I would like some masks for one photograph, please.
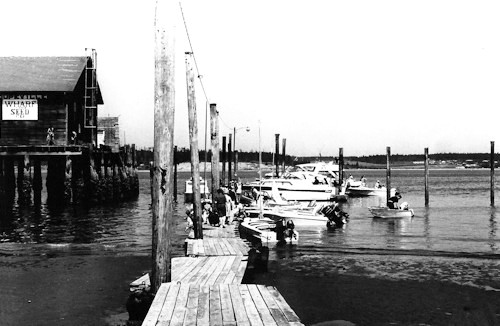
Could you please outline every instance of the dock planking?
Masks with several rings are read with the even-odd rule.
[[[163,295],[156,296],[148,314],[142,325],[144,326],[155,325],[247,325],[303,325],[297,316],[274,287],[251,284],[225,284],[203,285],[170,282],[162,284],[159,290]]]
[[[204,230],[204,239],[186,239],[186,257],[172,258],[171,262],[172,269],[171,282],[162,284],[159,289],[144,321],[142,326],[159,325],[288,325],[303,325],[300,320],[275,287],[261,285],[247,284],[241,284],[246,270],[248,259],[249,245],[239,237],[235,237],[237,230],[233,225],[226,228],[210,228]]]

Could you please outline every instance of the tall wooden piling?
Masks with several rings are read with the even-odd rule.
[[[286,138],[283,138],[282,141],[282,171],[284,172],[286,168]]]
[[[232,175],[232,163],[233,159],[232,152],[232,135],[230,132],[228,139],[228,160],[227,158],[228,166],[228,181],[227,183],[228,185],[233,178]]]
[[[495,169],[494,148],[494,141],[491,141],[490,144],[490,204],[491,206],[495,206]]]
[[[16,189],[15,178],[14,161],[12,157],[8,157],[3,160],[5,161],[4,168],[5,191],[6,195],[6,200],[8,204],[12,204],[15,198],[15,193]]]
[[[386,158],[386,203],[387,204],[391,196],[391,178],[390,159],[391,151],[390,147],[387,147],[386,150],[387,151]]]
[[[217,190],[220,185],[220,180],[219,167],[220,163],[219,140],[219,128],[218,113],[215,103],[210,103],[210,118],[211,140],[211,150],[212,154],[211,165],[211,195],[214,199]]]
[[[226,183],[226,138],[224,135],[222,138],[222,159],[221,157],[222,163],[222,170],[221,181],[221,185],[225,185]]]
[[[344,177],[344,161],[343,152],[343,148],[339,148],[339,186],[341,188],[343,183]],[[339,192],[340,194],[340,191]]]
[[[429,153],[428,148],[424,148],[424,168],[425,172],[424,179],[424,201],[426,208],[429,204]]]
[[[174,175],[173,190],[174,202],[177,202],[177,196],[178,192],[177,185],[177,176],[178,158],[178,153],[177,146],[174,146]]]
[[[192,182],[193,204],[194,215],[193,219],[195,238],[202,239],[203,235],[202,229],[203,223],[201,209],[200,173],[199,168],[198,132],[197,121],[196,102],[194,80],[194,73],[192,61],[193,60],[192,53],[186,51],[186,58],[185,56],[186,66],[187,94],[188,102],[189,134],[190,143],[191,165]]]
[[[276,175],[277,179],[280,175],[279,172],[279,138],[280,134],[275,134],[275,159],[276,171]]]
[[[172,177],[173,155],[175,96],[175,30],[174,25],[176,9],[172,1],[157,1],[155,11],[155,95],[154,118],[154,178],[153,193],[152,250],[153,261],[151,283],[152,292],[156,293],[162,283],[171,281],[171,226],[173,218],[173,181]]]

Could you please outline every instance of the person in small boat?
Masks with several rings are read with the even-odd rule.
[[[321,184],[320,183],[320,182],[317,177],[315,177],[313,183],[315,185]]]
[[[363,174],[360,179],[361,183],[362,186],[366,186],[366,181],[367,181],[365,177],[364,176]]]
[[[399,192],[396,192],[394,196],[390,197],[387,203],[387,207],[391,209],[397,209],[399,208],[398,203],[399,199],[403,198],[402,197]]]
[[[379,180],[377,180],[374,187],[376,188],[374,189],[378,189],[382,188],[382,186]]]

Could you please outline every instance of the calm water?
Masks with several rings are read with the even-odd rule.
[[[299,229],[302,241],[296,250],[327,252],[343,250],[378,250],[397,251],[406,250],[427,255],[482,256],[500,258],[498,226],[500,212],[490,206],[489,182],[489,170],[430,170],[430,204],[427,209],[424,205],[424,179],[422,170],[391,170],[391,185],[399,189],[403,196],[400,202],[407,201],[415,212],[415,217],[398,220],[372,219],[367,207],[380,204],[383,200],[377,197],[351,198],[342,206],[350,215],[350,221],[343,230],[329,231],[325,228]],[[76,252],[80,250],[98,254],[102,251],[129,254],[150,254],[151,240],[150,184],[148,172],[140,172],[140,195],[137,200],[118,204],[87,208],[69,206],[63,209],[44,205],[37,209],[32,207],[24,208],[14,207],[9,215],[0,217],[0,249],[19,250],[21,254],[28,243],[32,249],[40,250],[72,247]],[[178,203],[175,207],[176,229],[175,254],[181,254],[181,244],[184,237],[184,208],[183,197],[184,181],[190,173],[180,172],[178,183]],[[370,185],[378,179],[385,184],[385,170],[352,170],[347,172],[358,178],[363,174]],[[257,173],[240,171],[239,176],[248,181],[257,177]]]
[[[398,188],[404,197],[399,201],[406,201],[415,212],[415,217],[396,220],[372,219],[367,207],[381,203],[379,198],[350,198],[342,207],[351,217],[344,229],[330,231],[323,227],[311,228],[297,227],[300,234],[300,244],[292,247],[287,246],[274,249],[270,252],[270,269],[295,272],[305,276],[326,276],[333,271],[338,272],[339,266],[356,265],[371,276],[408,279],[425,277],[472,285],[495,290],[500,288],[500,237],[498,231],[500,212],[490,206],[489,181],[489,170],[430,170],[430,205],[426,209],[424,205],[424,172],[420,170],[392,170],[391,186]],[[23,208],[15,207],[0,219],[0,263],[13,256],[20,257],[27,262],[45,257],[72,258],[76,256],[146,256],[151,254],[151,221],[149,172],[140,172],[140,196],[135,200],[123,203],[89,208],[77,207],[56,208],[45,205],[37,209],[33,207]],[[184,181],[190,173],[180,172],[178,183],[178,203],[175,207],[175,233],[172,242],[174,256],[181,256],[183,252],[185,206],[183,200]],[[355,178],[366,177],[370,185],[378,179],[385,184],[385,170],[349,170]],[[244,181],[254,180],[257,176],[256,172],[238,171]],[[500,206],[500,193],[497,189],[497,202]],[[357,268],[346,272],[357,273]]]

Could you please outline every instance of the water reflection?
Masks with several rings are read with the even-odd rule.
[[[497,226],[496,215],[497,211],[496,207],[491,207],[489,223],[490,231],[489,229],[488,243],[492,251],[495,252],[497,251]]]

